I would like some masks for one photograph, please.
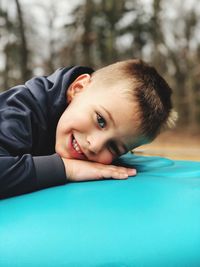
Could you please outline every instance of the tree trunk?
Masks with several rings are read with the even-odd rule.
[[[22,80],[25,81],[29,78],[29,74],[28,63],[28,53],[27,42],[25,34],[25,28],[22,11],[21,9],[21,5],[19,1],[20,0],[15,0],[17,10],[19,25],[19,29],[21,41],[20,54],[21,52],[21,72]]]

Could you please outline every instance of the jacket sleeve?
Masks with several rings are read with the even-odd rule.
[[[40,108],[40,104],[36,98],[26,86],[18,86],[5,92],[0,95],[0,199],[26,193],[47,187],[58,185],[66,183],[66,176],[63,162],[59,156],[55,153],[44,155],[39,155],[38,151],[35,152],[35,147],[43,146],[39,140],[41,136],[45,137],[45,133],[49,131],[49,123],[46,117],[48,108]],[[41,94],[43,99],[48,97],[48,92],[44,90],[40,90],[38,85],[39,94]]]
[[[1,155],[0,160],[0,199],[26,193],[45,188],[58,185],[65,184],[66,182],[63,163],[59,156],[55,154],[49,156],[45,156],[33,157],[29,154],[24,155],[15,157],[8,155]]]

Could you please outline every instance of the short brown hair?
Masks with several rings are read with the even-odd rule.
[[[172,108],[172,102],[171,100],[172,90],[164,79],[157,71],[154,67],[149,65],[141,60],[128,60],[125,69],[128,75],[132,77],[134,84],[134,90],[132,90],[133,96],[138,100],[141,123],[140,129],[141,133],[144,137],[148,137],[149,141],[152,141],[159,133],[161,129],[167,122],[171,112]]]
[[[94,74],[101,82],[107,82],[107,84],[115,83],[121,80],[125,79],[129,81],[129,88],[127,88],[128,96],[132,95],[132,99],[138,103],[138,111],[135,111],[139,114],[140,120],[139,133],[141,138],[147,142],[152,141],[159,133],[161,129],[164,125],[168,123],[172,109],[172,104],[171,100],[172,90],[164,79],[157,71],[154,67],[149,65],[143,61],[138,59],[131,59],[129,60],[121,61],[107,66],[101,69],[97,70]],[[173,120],[171,120],[171,121],[173,125]]]

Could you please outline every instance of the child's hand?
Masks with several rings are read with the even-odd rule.
[[[129,177],[127,176],[132,176],[136,175],[136,170],[134,169],[119,166],[111,165],[107,165],[99,163],[81,160],[69,159],[62,158],[62,159],[64,163],[66,172],[67,180],[76,182],[78,181],[93,180],[97,180],[110,178],[119,179],[126,179]]]

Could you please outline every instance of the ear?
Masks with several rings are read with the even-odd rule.
[[[82,74],[77,77],[72,83],[67,90],[66,96],[67,98],[67,103],[69,104],[73,99],[76,95],[77,93],[82,92],[82,91],[90,81],[90,75],[86,73],[84,74]]]

